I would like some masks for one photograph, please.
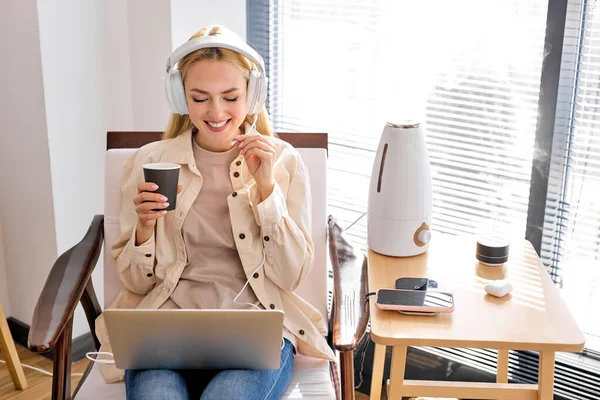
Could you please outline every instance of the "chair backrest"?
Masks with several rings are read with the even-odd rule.
[[[327,236],[327,134],[281,133],[280,138],[289,142],[297,149],[308,169],[310,180],[312,196],[312,238],[314,242],[315,259],[313,268],[310,274],[298,289],[296,293],[317,308],[327,321],[327,305],[328,283],[327,260],[328,255]],[[123,165],[139,146],[160,139],[160,132],[109,132],[105,168],[105,199],[104,222],[105,243],[104,260],[104,307],[108,307],[114,300],[122,288],[117,274],[115,261],[111,255],[111,245],[119,239],[120,182]]]

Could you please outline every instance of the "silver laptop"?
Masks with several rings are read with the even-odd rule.
[[[280,363],[284,312],[277,310],[196,310],[110,309],[104,311],[106,325],[113,352],[115,364],[120,369],[279,369]]]

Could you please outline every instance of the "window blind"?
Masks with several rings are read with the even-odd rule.
[[[262,0],[249,2],[249,10],[260,6],[269,11],[269,22],[249,20],[249,38],[255,46],[267,48],[270,59],[270,110],[275,129],[279,131],[318,131],[330,134],[329,211],[348,225],[366,211],[372,163],[382,130],[387,119],[418,115],[425,124],[433,180],[433,230],[451,234],[494,234],[524,237],[527,212],[541,70],[543,56],[547,2],[533,0],[517,2],[494,1],[478,2],[469,0],[432,2]],[[354,240],[366,249],[366,216],[347,232]]]
[[[596,1],[574,0],[568,2],[559,85],[550,173],[545,216],[541,256],[544,262],[550,269],[561,289],[562,295],[575,319],[586,335],[586,348],[591,352],[600,350],[600,321],[597,317],[597,306],[600,302],[600,201],[597,192],[600,182],[600,80],[600,16]]]
[[[272,106],[274,97],[271,92],[275,86],[273,82],[277,79],[274,69],[273,59],[274,57],[276,66],[276,57],[273,50],[274,40],[277,36],[275,29],[277,19],[274,18],[273,9],[276,5],[270,0],[253,0],[247,2],[246,12],[247,32],[247,41],[261,56],[264,62],[267,75],[270,79],[269,91],[267,96],[266,105],[267,111],[271,114],[275,111]]]

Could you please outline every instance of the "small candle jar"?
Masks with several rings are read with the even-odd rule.
[[[480,261],[482,264],[490,266],[499,266],[507,262],[509,253],[509,241],[499,238],[481,238],[477,240],[476,255],[476,259]]]

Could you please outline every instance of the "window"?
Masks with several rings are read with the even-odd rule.
[[[596,121],[600,114],[600,23],[595,1],[584,0],[560,1],[538,0],[372,1],[248,0],[248,39],[266,59],[270,82],[268,106],[277,131],[312,131],[329,133],[330,212],[349,224],[366,211],[373,158],[386,120],[419,115],[425,124],[433,183],[433,229],[448,234],[495,234],[532,239],[570,309],[587,336],[587,355],[600,349],[600,325],[595,306],[600,303],[600,199],[595,192],[600,183],[600,135]],[[597,372],[581,372],[559,356],[557,360],[555,392],[570,398],[597,398]],[[486,350],[435,349],[437,355],[468,361],[493,372],[496,354]],[[537,374],[535,354],[511,353],[511,376],[526,382]],[[347,232],[366,249],[366,217]],[[552,129],[539,128],[548,121],[538,119],[541,109],[557,111]],[[542,68],[544,63],[562,53],[562,64],[556,61],[556,70]],[[553,80],[559,88],[557,96],[539,87]],[[562,46],[552,46],[555,31],[563,39]],[[546,148],[535,144],[552,137]],[[550,164],[549,174],[542,166]]]
[[[452,234],[495,234],[525,237],[526,224],[546,21],[547,0],[508,2],[502,0],[479,2],[473,0],[413,2],[377,1],[371,2],[332,0],[317,2],[302,0],[249,1],[249,41],[268,57],[270,80],[270,111],[277,131],[328,131],[330,150],[330,212],[349,224],[366,211],[373,158],[386,120],[417,116],[425,123],[434,189],[432,229]],[[366,217],[347,232],[366,247]]]
[[[597,306],[600,302],[600,199],[598,191],[600,184],[600,15],[596,1],[576,0],[569,1],[566,18],[553,144],[542,249],[542,258],[545,264],[551,268],[561,289],[562,294],[571,312],[586,335],[586,349],[600,354],[600,321],[597,317]]]

